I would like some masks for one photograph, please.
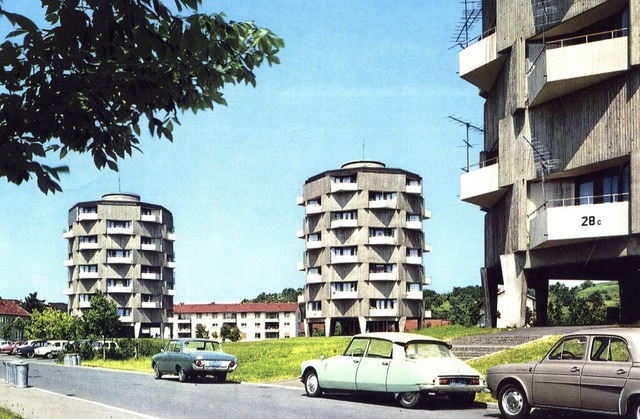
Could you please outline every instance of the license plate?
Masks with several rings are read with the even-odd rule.
[[[466,380],[458,379],[460,380],[453,379],[451,380],[450,381],[450,385],[455,387],[459,387],[466,386]]]
[[[217,368],[221,366],[220,363],[215,361],[212,361],[205,365],[206,370],[207,369],[212,369]]]

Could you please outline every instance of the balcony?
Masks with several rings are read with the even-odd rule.
[[[307,241],[306,242],[306,248],[309,249],[315,249],[322,248],[323,246],[323,242],[320,240],[309,240]]]
[[[356,191],[358,190],[358,186],[356,182],[331,182],[330,188],[330,192],[333,193],[343,191]]]
[[[629,69],[628,48],[628,36],[621,36],[627,33],[626,29],[594,34],[547,43],[546,48],[541,45],[529,45],[528,50],[529,58],[532,62],[528,80],[529,96],[529,106],[534,106],[579,90],[620,74]]]
[[[421,265],[422,263],[422,256],[406,256],[406,258],[405,263],[408,264]]]
[[[70,258],[63,261],[63,266],[66,267],[72,267],[74,266],[74,262],[73,259]]]
[[[358,220],[356,219],[334,219],[333,221],[332,219],[330,226],[332,229],[339,228],[354,228],[358,226]]]
[[[397,243],[397,238],[394,236],[370,236],[368,242],[369,245],[396,245]]]
[[[353,263],[358,263],[358,256],[356,255],[340,255],[332,254],[331,257],[331,264]]]
[[[176,239],[176,234],[172,231],[168,231],[166,235],[166,239],[170,241],[175,241]]]
[[[537,249],[574,243],[607,237],[624,236],[629,234],[629,202],[612,202],[599,204],[550,207],[542,207],[530,222],[530,249]]]
[[[432,214],[430,209],[424,208],[423,213],[423,218],[424,220],[431,219]]]
[[[81,301],[78,303],[78,307],[81,308],[91,308],[90,301]]]
[[[405,299],[411,299],[422,300],[423,298],[423,294],[422,290],[415,290],[413,291],[407,291],[406,294]]]
[[[313,214],[317,214],[322,212],[322,208],[320,204],[310,204],[308,203],[305,208],[305,213],[308,215]]]
[[[321,274],[307,274],[306,277],[306,283],[320,283],[322,282],[322,278]]]
[[[72,230],[68,230],[68,231],[63,232],[63,238],[68,239],[70,239],[74,237],[74,234]]]
[[[499,188],[498,178],[499,172],[499,165],[495,163],[462,174],[460,178],[460,197],[462,201],[477,205],[482,209],[490,209],[501,198],[505,191]]]
[[[305,269],[304,263],[302,262],[298,262],[296,265],[298,271],[304,271]]]
[[[406,223],[405,227],[408,229],[414,229],[421,230],[422,228],[422,221],[418,220],[413,220],[415,221],[406,221]]]
[[[369,200],[369,208],[391,209],[395,209],[397,206],[397,200],[398,199],[395,198],[391,199]]]
[[[78,214],[77,219],[79,221],[87,221],[98,220],[98,213],[96,212],[84,212]]]
[[[133,262],[133,257],[131,256],[114,256],[110,257],[107,257],[107,263],[110,264],[132,264]]]
[[[133,321],[133,317],[130,315],[124,315],[119,317],[120,322],[125,323],[132,323]]]
[[[372,281],[394,281],[398,280],[398,273],[396,272],[370,272],[369,275],[369,280]]]
[[[81,250],[96,250],[100,249],[99,245],[98,243],[84,242],[80,242],[78,245],[78,249]]]
[[[382,309],[370,308],[369,312],[369,316],[372,317],[395,317],[399,314],[397,308],[388,308]]]
[[[459,73],[461,78],[477,87],[483,92],[490,92],[503,65],[506,59],[506,55],[499,54],[497,50],[496,36],[494,28],[478,41],[459,52]]]
[[[331,299],[358,299],[358,292],[357,290],[351,291],[339,291],[335,290],[337,291],[332,291],[331,295]]]
[[[100,277],[98,272],[81,272],[83,271],[79,272],[79,279],[99,279]]]
[[[169,289],[165,290],[164,294],[168,296],[174,296],[176,295],[176,291],[173,289]]]
[[[296,231],[296,237],[299,239],[303,239],[305,235],[303,229],[300,229]]]
[[[162,218],[161,214],[155,214],[151,213],[153,214],[141,214],[141,221],[146,222],[158,223],[162,223]]]
[[[107,234],[118,235],[133,235],[133,227],[129,226],[131,227],[107,227]]]
[[[131,294],[133,291],[131,286],[107,286],[107,293],[126,293]]]
[[[162,250],[162,245],[159,241],[155,241],[151,243],[141,243],[140,248],[141,250],[148,251],[161,252]]]
[[[296,204],[300,206],[304,206],[304,200],[303,196],[299,196],[297,197],[296,198]]]
[[[428,243],[425,243],[423,246],[423,253],[428,253],[432,252],[432,245]]]
[[[160,308],[160,303],[155,301],[149,301],[145,302],[141,302],[140,308],[147,309],[156,309]]]
[[[407,193],[416,194],[421,194],[422,192],[422,185],[420,184],[407,184],[406,187],[406,191]]]
[[[176,267],[176,262],[172,260],[166,260],[164,263],[164,267],[175,269]]]
[[[72,288],[70,287],[63,289],[63,294],[69,296],[69,295],[73,295],[74,293]]]
[[[161,280],[161,274],[159,273],[147,272],[143,272],[140,277],[141,279],[146,280]]]
[[[312,318],[322,318],[322,311],[320,310],[307,310],[306,315],[306,317],[307,319]]]

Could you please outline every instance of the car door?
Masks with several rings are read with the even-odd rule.
[[[320,385],[325,388],[332,389],[356,390],[356,374],[359,366],[366,352],[369,342],[368,338],[357,338],[353,338],[343,355],[330,358],[326,361],[324,373],[324,379],[321,378]]]
[[[390,364],[392,360],[392,353],[393,345],[391,341],[382,339],[371,339],[366,353],[360,362],[356,372],[356,386],[357,390],[368,391],[386,391],[387,376]]]
[[[582,405],[583,409],[617,412],[620,395],[626,383],[632,364],[630,353],[626,343],[622,338],[606,336],[596,336],[592,338],[589,358],[583,368],[580,385]]]
[[[180,351],[180,342],[176,340],[171,340],[167,345],[164,351],[160,353],[158,357],[156,362],[158,367],[161,372],[166,373],[174,373],[175,369],[174,368],[175,364],[172,359],[176,351]]]
[[[544,359],[534,367],[532,387],[532,396],[534,405],[543,406],[551,406],[577,408],[581,408],[580,382],[582,370],[585,363],[587,340],[587,336],[571,336],[560,340]]]

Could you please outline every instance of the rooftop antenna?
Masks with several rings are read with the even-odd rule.
[[[365,160],[365,140],[363,137],[362,146],[362,160]]]
[[[463,15],[456,27],[456,31],[451,40],[454,44],[452,48],[459,45],[462,48],[466,48],[469,44],[469,35],[475,23],[480,19],[482,12],[482,2],[479,0],[465,0],[461,3],[464,4],[464,10]]]
[[[484,133],[484,129],[473,124],[467,121],[457,117],[451,116],[447,117],[452,120],[458,124],[466,127],[466,139],[463,141],[466,146],[466,167],[462,168],[465,172],[469,172],[470,168],[470,158],[469,154],[470,150],[473,146],[469,140],[469,134],[471,130],[477,133]]]
[[[530,141],[525,137],[523,136],[524,140],[530,145],[534,152],[534,167],[535,167],[537,176],[541,177],[543,198],[545,206],[547,202],[545,187],[545,174],[548,170],[556,167],[560,163],[559,159],[552,159],[551,154],[547,147],[542,142],[535,140]]]

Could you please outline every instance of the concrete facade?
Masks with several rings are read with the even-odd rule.
[[[482,0],[482,36],[460,52],[460,76],[477,88],[484,99],[484,143],[479,165],[461,176],[461,200],[477,205],[485,212],[485,264],[480,273],[485,291],[487,323],[495,326],[499,312],[501,325],[520,327],[524,326],[527,289],[535,289],[537,321],[541,325],[546,324],[549,280],[616,280],[620,285],[622,322],[640,321],[640,312],[632,305],[640,296],[640,154],[638,109],[640,104],[640,2],[625,0],[534,0],[530,1]],[[504,294],[498,307],[498,285],[503,285]]]
[[[123,335],[134,337],[171,337],[171,325],[168,321],[173,317],[174,277],[175,260],[174,249],[175,236],[172,213],[162,206],[141,202],[139,195],[116,193],[103,195],[101,200],[77,203],[68,212],[68,229],[64,234],[68,247],[68,258],[63,262],[68,269],[68,283],[63,292],[69,297],[69,312],[81,316],[84,309],[89,308],[91,296],[100,290],[116,302],[123,327]]]
[[[222,326],[226,324],[238,327],[242,341],[255,341],[271,339],[298,337],[302,317],[298,303],[247,303],[225,304],[216,303],[204,304],[185,304],[181,303],[174,306],[173,331],[173,337],[196,337],[196,326],[203,325],[212,337],[214,334],[220,338]]]
[[[338,334],[349,335],[366,331],[409,330],[421,327],[424,318],[423,287],[430,282],[424,275],[423,254],[431,249],[425,242],[421,223],[431,215],[425,207],[422,192],[422,177],[400,169],[386,168],[384,164],[376,161],[357,161],[342,165],[341,169],[328,171],[309,178],[303,186],[303,194],[296,202],[305,209],[304,227],[296,235],[305,242],[304,260],[297,266],[305,275],[304,301],[306,310],[305,331],[306,335],[321,334],[328,336]]]

